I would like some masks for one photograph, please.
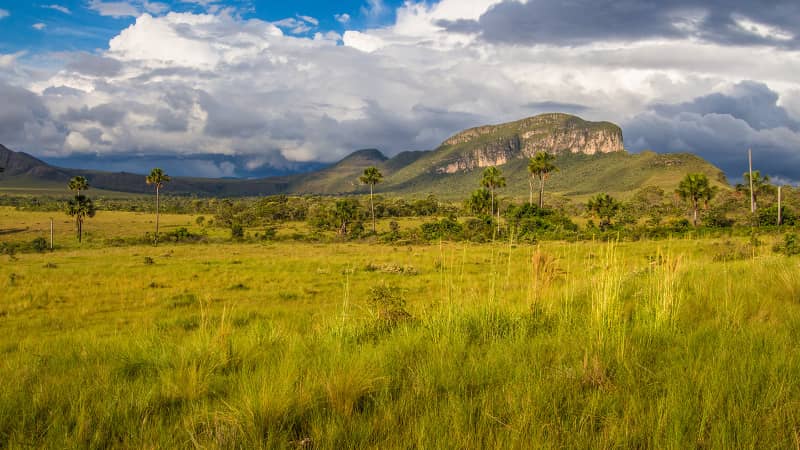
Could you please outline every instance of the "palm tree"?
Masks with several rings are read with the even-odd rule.
[[[76,191],[78,196],[80,196],[82,191],[85,191],[89,189],[88,181],[85,177],[81,176],[77,176],[70,179],[68,186],[71,191]]]
[[[373,197],[373,190],[375,185],[382,182],[383,176],[379,169],[375,167],[369,167],[364,170],[363,175],[358,179],[362,184],[366,184],[370,186],[370,205],[372,217],[372,223],[373,233],[377,232],[376,231],[375,215]]]
[[[155,186],[156,200],[156,222],[155,243],[157,244],[158,241],[159,229],[160,202],[159,195],[160,190],[166,183],[170,181],[170,177],[159,168],[153,168],[149,176],[146,177],[146,184]]]
[[[484,169],[480,185],[489,189],[491,197],[491,214],[494,214],[495,194],[495,189],[506,186],[506,180],[501,171],[496,166],[491,166]]]
[[[70,216],[75,217],[76,221],[76,229],[78,241],[82,242],[82,225],[86,217],[94,217],[96,213],[96,209],[91,199],[90,199],[84,195],[76,195],[73,199],[69,200],[65,212]]]
[[[481,186],[488,188],[490,190],[491,198],[491,212],[494,213],[494,198],[495,200],[494,189],[506,186],[506,180],[501,171],[495,166],[485,168],[482,175]],[[499,231],[500,221],[500,209],[498,204],[497,215],[498,222],[497,226]]]
[[[597,215],[600,221],[600,229],[604,230],[611,225],[611,220],[620,208],[620,203],[606,193],[602,193],[593,198],[590,199],[587,204],[588,209]]]
[[[538,178],[540,184],[539,201],[539,208],[543,208],[543,203],[544,183],[551,173],[559,170],[553,163],[556,159],[554,155],[548,153],[543,151],[539,151],[529,161],[528,166],[528,170],[531,176],[529,179],[529,203],[532,204],[533,190],[533,179]]]
[[[676,192],[682,199],[690,201],[693,209],[693,224],[696,228],[698,219],[698,208],[700,201],[703,201],[706,207],[716,192],[716,188],[711,186],[707,177],[705,174],[697,173],[699,174],[687,174],[685,178],[680,182]]]

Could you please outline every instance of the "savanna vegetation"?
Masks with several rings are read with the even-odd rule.
[[[151,172],[153,196],[116,198],[93,195],[92,187],[73,179],[74,197],[0,196],[0,384],[0,447],[181,448],[575,448],[598,447],[689,448],[794,448],[800,437],[800,247],[794,214],[800,204],[797,190],[782,188],[779,226],[777,190],[761,177],[755,212],[751,212],[749,185],[722,190],[691,173],[671,192],[646,186],[627,199],[600,192],[582,202],[545,196],[546,181],[560,173],[551,160],[530,162],[527,203],[504,197],[502,168],[488,170],[464,202],[443,202],[434,197],[407,199],[375,194],[381,172],[366,170],[360,182],[371,189],[364,197],[281,196],[239,199],[190,198],[167,195],[169,175]]]

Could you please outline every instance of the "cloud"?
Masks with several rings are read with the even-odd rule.
[[[589,120],[607,120],[623,124],[627,146],[638,149],[646,145],[658,151],[697,150],[719,164],[724,153],[708,153],[707,148],[737,148],[750,144],[767,156],[765,142],[792,142],[800,115],[800,86],[795,76],[800,70],[797,52],[784,45],[755,46],[679,37],[575,44],[558,37],[537,45],[487,40],[486,35],[453,33],[441,25],[464,21],[479,22],[502,3],[497,0],[443,0],[439,2],[408,2],[394,11],[395,22],[371,28],[344,31],[342,35],[320,27],[297,36],[288,22],[285,32],[272,23],[225,12],[210,13],[213,2],[203,14],[169,12],[163,15],[143,14],[111,40],[106,51],[60,55],[54,71],[32,70],[14,75],[15,82],[36,99],[47,115],[39,121],[57,131],[49,141],[40,134],[15,135],[21,150],[68,156],[89,141],[90,151],[108,157],[128,155],[248,155],[248,161],[335,161],[357,148],[376,147],[391,155],[404,150],[433,149],[451,134],[471,126],[508,121],[543,112],[560,111],[578,114]],[[295,16],[294,25],[317,26],[302,16]],[[776,25],[760,17],[751,17],[755,22]],[[234,162],[240,175],[242,163]]]
[[[506,0],[493,6],[477,19],[442,20],[440,24],[450,31],[481,35],[488,42],[525,45],[549,44],[578,45],[602,41],[629,42],[635,40],[660,39],[697,39],[715,43],[737,45],[761,45],[796,48],[800,45],[800,4],[792,0],[776,0],[767,7],[761,3],[744,0],[682,0],[658,2],[621,2],[609,0],[577,0],[566,2]]]
[[[73,54],[65,68],[76,73],[100,77],[112,77],[119,74],[123,66],[121,62],[113,58],[81,52],[76,54]]]
[[[361,14],[370,22],[374,22],[382,18],[387,15],[389,11],[388,7],[384,4],[383,0],[366,0],[366,5],[361,7],[360,10]]]
[[[9,11],[4,9],[0,9],[0,19],[2,19],[7,17],[10,15]]]
[[[103,16],[109,16],[114,18],[137,17],[146,12],[147,13],[158,15],[165,13],[170,9],[167,4],[159,2],[151,2],[147,0],[117,1],[89,0],[88,7]]]
[[[24,51],[14,53],[10,54],[0,54],[0,69],[7,69],[14,68],[17,63],[17,59],[22,56],[23,56],[28,52]]]
[[[279,28],[289,30],[291,34],[299,35],[307,33],[316,28],[319,24],[318,20],[312,17],[299,15],[295,18],[286,18],[272,23]]]
[[[127,113],[119,106],[112,104],[103,104],[91,108],[84,106],[79,109],[70,108],[60,119],[69,122],[94,122],[105,127],[113,127],[120,123]]]
[[[55,10],[61,12],[65,14],[72,14],[71,10],[68,8],[64,6],[56,4],[52,4],[48,5],[42,5],[42,8],[45,8]]]
[[[139,9],[132,4],[127,2],[104,2],[101,0],[89,0],[88,7],[92,10],[103,16],[109,16],[114,18],[135,17],[139,15],[140,13]]]
[[[46,28],[46,24],[42,23],[36,23],[32,25],[32,29],[33,28],[40,31],[44,30]]]
[[[756,167],[764,172],[795,182],[800,181],[800,125],[779,103],[779,95],[761,83],[747,81],[734,85],[725,92],[702,96],[687,102],[671,104],[654,104],[646,111],[636,116],[624,126],[627,146],[633,150],[654,149],[664,152],[692,152],[718,165],[733,179],[738,179],[747,168],[747,148],[753,148]]]
[[[40,97],[25,89],[8,85],[0,79],[0,96],[3,100],[0,104],[0,142],[12,148],[23,146],[28,149],[33,142],[40,148],[59,147],[63,144],[65,136],[64,130],[52,117],[48,109]]]
[[[528,107],[535,111],[548,112],[560,112],[572,114],[579,114],[587,111],[592,108],[580,104],[552,101],[540,101],[538,102],[532,102],[527,104]]]
[[[335,14],[334,16],[335,20],[342,24],[346,24],[350,22],[351,18],[350,14],[345,13],[341,13],[343,14]]]
[[[310,16],[302,15],[298,15],[298,18],[302,19],[302,20],[315,26],[319,26],[319,20],[315,18]]]

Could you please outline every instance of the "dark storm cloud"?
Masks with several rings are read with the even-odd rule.
[[[85,53],[78,53],[72,60],[67,63],[66,68],[71,71],[87,75],[102,77],[112,77],[118,75],[123,66],[121,62],[112,58]]]
[[[766,45],[793,48],[800,48],[800,3],[795,0],[775,0],[763,2],[744,0],[713,0],[709,1],[689,0],[641,1],[595,0],[549,1],[533,0],[523,3],[516,0],[507,0],[492,7],[477,20],[442,21],[438,23],[449,31],[480,34],[484,40],[496,43],[577,45],[601,41],[630,41],[658,38],[695,38],[722,44],[747,45]]]
[[[784,108],[777,106],[779,96],[765,84],[751,81],[745,81],[735,86],[731,94],[724,94],[716,93],[694,99],[690,102],[678,104],[659,104],[653,106],[653,110],[663,116],[673,116],[684,112],[702,115],[715,114],[726,114],[744,121],[751,127],[757,130],[785,127],[798,132],[800,124],[789,116]]]
[[[668,105],[662,104],[654,105],[647,111],[638,115],[624,126],[626,142],[631,150],[637,151],[650,149],[661,152],[692,152],[719,166],[732,179],[738,179],[747,168],[746,150],[752,147],[756,167],[766,173],[796,182],[800,181],[800,126],[778,103],[778,95],[762,83],[744,82],[737,85],[728,94],[717,93],[697,98],[690,102]]]
[[[0,142],[9,147],[14,147],[26,151],[47,149],[62,145],[66,133],[52,118],[49,111],[45,106],[40,97],[25,89],[9,85],[0,80],[0,134]]]
[[[294,162],[285,160],[278,150],[256,155],[234,155],[196,154],[180,155],[156,153],[121,153],[101,155],[94,153],[75,153],[65,156],[44,158],[48,163],[61,167],[147,174],[153,166],[161,168],[171,175],[176,176],[203,177],[231,177],[258,178],[306,172],[324,167],[324,164]]]
[[[103,104],[95,107],[89,108],[85,106],[79,109],[70,108],[66,113],[61,116],[61,120],[69,122],[95,122],[107,127],[113,127],[123,120],[127,112],[114,104]]]
[[[219,138],[251,138],[258,135],[264,131],[267,122],[256,108],[249,108],[245,105],[232,103],[237,99],[230,98],[223,100],[219,100],[207,93],[203,92],[199,94],[199,105],[206,111],[208,115],[204,131],[206,135]]]
[[[185,113],[174,112],[174,111],[167,109],[159,109],[157,113],[156,113],[155,128],[161,131],[168,132],[185,132],[188,128],[188,119]]]

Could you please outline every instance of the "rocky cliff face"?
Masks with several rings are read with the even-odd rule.
[[[483,126],[463,131],[448,139],[441,145],[439,150],[447,153],[447,157],[434,168],[437,173],[451,173],[496,165],[502,165],[513,159],[530,158],[539,150],[554,154],[575,153],[593,154],[623,151],[623,140],[621,128],[609,122],[587,122],[577,117],[565,114],[543,114],[516,122],[493,126]]]

